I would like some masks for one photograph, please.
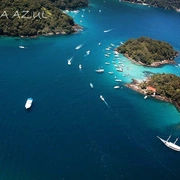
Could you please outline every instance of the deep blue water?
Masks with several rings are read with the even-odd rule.
[[[176,66],[168,65],[158,68],[145,68],[132,63],[122,56],[121,61],[124,65],[124,73],[116,72],[112,62],[109,66],[105,65],[106,61],[111,62],[114,58],[112,50],[109,58],[105,58],[106,48],[112,43],[116,46],[130,38],[136,38],[142,36],[146,36],[170,43],[176,50],[180,51],[180,14],[176,12],[144,6],[122,3],[115,0],[108,0],[104,2],[99,0],[91,0],[89,7],[81,10],[77,13],[69,12],[76,22],[84,27],[83,32],[73,35],[49,37],[41,37],[33,39],[27,39],[0,37],[0,98],[0,180],[47,180],[51,179],[60,180],[70,180],[74,179],[83,180],[102,180],[137,179],[141,180],[148,179],[169,179],[174,180],[179,179],[180,171],[180,157],[179,153],[171,150],[164,146],[156,137],[157,135],[165,139],[172,133],[172,142],[180,135],[180,114],[173,105],[149,98],[145,100],[142,95],[125,87],[124,84],[134,78],[142,80],[146,77],[144,71],[156,73],[168,72],[179,75],[180,71],[178,65],[180,58],[176,58]],[[34,101],[31,109],[26,112],[24,105],[28,97],[32,97]],[[113,88],[116,84],[113,76],[122,79],[121,88],[116,90]],[[102,74],[97,74],[94,70],[102,66],[106,71]],[[68,66],[67,60],[73,56],[72,66]],[[108,106],[99,98],[100,94],[104,96]],[[76,51],[75,46],[83,44],[82,48]],[[19,45],[27,46],[27,49],[20,49]],[[89,87],[90,81],[94,86],[94,90]],[[103,33],[106,29],[112,29],[109,33]],[[84,56],[87,50],[90,50],[90,55]],[[109,75],[107,71],[113,71],[115,75]],[[82,71],[77,67],[82,63]]]

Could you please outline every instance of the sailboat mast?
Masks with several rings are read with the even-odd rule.
[[[180,138],[176,138],[176,139],[174,143],[175,144],[178,140]]]

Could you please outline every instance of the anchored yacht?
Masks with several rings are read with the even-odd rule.
[[[168,147],[176,151],[180,151],[180,146],[176,145],[176,141],[177,142],[179,138],[176,139],[174,143],[170,142],[169,141],[170,137],[171,139],[171,135],[170,135],[167,140],[165,140],[161,138],[158,136],[156,137],[158,138]]]

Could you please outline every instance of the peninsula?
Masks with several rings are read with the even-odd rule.
[[[121,1],[127,2],[139,4],[146,5],[150,5],[155,7],[162,8],[166,9],[175,10],[179,12],[180,12],[180,0],[123,0]]]
[[[135,80],[134,79],[132,83],[125,85],[128,87],[147,96],[151,96],[157,99],[167,102],[169,102],[175,105],[180,112],[180,77],[177,76],[173,74],[166,74],[162,73],[164,74],[155,74],[145,80],[141,82],[139,82]]]
[[[86,0],[48,0],[30,0],[32,1],[25,0],[21,1],[17,0],[10,0],[12,1],[5,0],[1,0],[0,7],[0,36],[32,36],[43,35],[66,34],[70,34],[75,32],[80,26],[76,25],[73,19],[62,11],[61,9],[74,9],[79,7],[83,7],[88,5],[88,1]]]
[[[141,65],[148,66],[156,67],[162,65],[172,63],[174,63],[174,58],[177,57],[178,53],[173,48],[170,44],[158,40],[154,40],[150,38],[144,37],[139,37],[141,38],[134,39],[130,39],[123,44],[118,47],[117,50],[118,52],[123,54],[129,59]]]

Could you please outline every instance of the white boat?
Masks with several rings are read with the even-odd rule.
[[[75,49],[77,50],[80,49],[83,45],[84,44],[82,44],[78,45]]]
[[[105,100],[103,96],[101,95],[100,94],[100,99],[104,101]]]
[[[68,60],[68,65],[71,65],[71,60],[72,62],[73,57],[69,59]]]
[[[107,65],[111,64],[109,62],[105,62],[106,66]]]
[[[123,72],[123,68],[116,68],[117,71]]]
[[[158,136],[156,137],[158,138],[169,148],[170,148],[176,151],[180,151],[180,146],[179,146],[175,144],[178,140],[178,137],[173,144],[172,142],[169,142],[169,140],[171,136],[172,135],[170,135],[167,140],[164,140]]]
[[[105,54],[106,57],[109,57],[109,54]]]
[[[104,34],[105,33],[112,31],[112,29],[107,29],[109,30],[104,30]]]
[[[71,60],[68,60],[68,65],[71,65]]]
[[[104,69],[96,69],[98,70],[94,70],[99,73],[103,73],[104,71]]]
[[[101,43],[98,43],[98,45],[101,45]]]
[[[82,65],[80,63],[79,65],[79,69],[81,70],[82,69]]]
[[[26,47],[22,46],[19,46],[19,48],[24,49]]]
[[[90,50],[89,49],[86,53],[86,55],[89,55],[90,54]]]
[[[120,54],[116,51],[114,51],[115,56],[116,55],[118,55]]]
[[[146,96],[148,95],[144,96],[144,99],[147,99],[148,96]]]
[[[115,72],[107,72],[111,75]]]
[[[118,82],[122,82],[122,80],[121,79],[117,79],[114,81]]]
[[[93,84],[91,83],[90,82],[90,87],[93,88],[94,88]]]
[[[25,108],[28,109],[31,107],[33,100],[32,98],[28,98],[25,104]]]
[[[114,89],[119,89],[121,87],[119,86],[114,86]]]

